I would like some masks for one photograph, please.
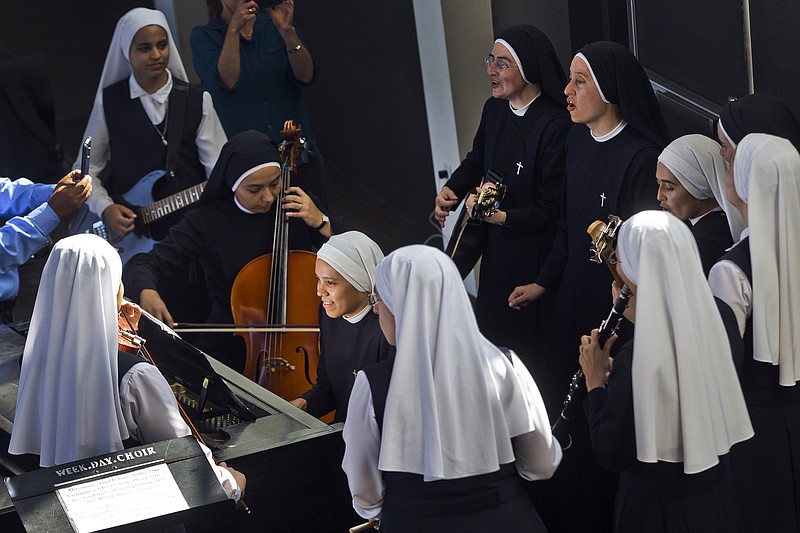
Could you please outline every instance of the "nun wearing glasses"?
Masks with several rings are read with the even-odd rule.
[[[476,190],[491,169],[501,176],[507,190],[497,212],[483,219],[486,238],[481,248],[482,255],[475,316],[482,331],[494,344],[514,349],[533,373],[540,355],[539,342],[546,330],[547,303],[530,305],[520,313],[509,308],[506,297],[514,287],[537,275],[551,247],[558,219],[563,175],[566,157],[565,146],[571,124],[563,102],[563,90],[567,78],[548,37],[533,25],[519,25],[504,30],[494,42],[486,61],[486,69],[492,97],[486,101],[472,148],[435,199],[435,217],[442,226],[451,211],[464,199],[469,210],[476,200]],[[462,275],[466,275],[472,266],[459,265]],[[457,228],[452,238],[457,238]]]

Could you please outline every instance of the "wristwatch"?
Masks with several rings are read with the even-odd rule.
[[[316,230],[321,230],[328,222],[329,224],[329,217],[323,213],[322,217],[322,221],[319,225],[314,228]]]

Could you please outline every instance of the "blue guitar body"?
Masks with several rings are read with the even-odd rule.
[[[121,257],[123,265],[135,255],[148,252],[153,248],[155,241],[135,231],[129,233],[121,237],[106,227],[102,220],[84,206],[72,223],[70,233],[93,233],[104,238],[117,249]],[[166,202],[166,208],[159,208],[159,214],[155,217],[161,217],[187,205],[198,198],[204,184],[202,184],[199,192],[187,204],[185,201],[176,206],[174,202],[169,201],[173,196],[155,203],[152,193],[155,183],[165,174],[165,170],[156,170],[143,177],[138,183],[122,196],[123,200],[137,212],[137,216],[141,218],[143,209],[152,209],[154,204]]]

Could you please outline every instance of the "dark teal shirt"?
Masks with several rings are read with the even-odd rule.
[[[302,98],[302,89],[310,85],[299,81],[293,76],[283,40],[269,15],[258,11],[251,42],[240,37],[240,76],[238,82],[230,89],[223,85],[217,69],[217,65],[228,26],[220,17],[216,17],[204,26],[197,26],[192,30],[191,39],[194,66],[201,79],[203,88],[211,94],[215,107],[228,138],[248,129],[256,129],[280,143],[284,121],[291,119],[301,126],[303,138],[313,140],[314,136],[308,112]],[[298,35],[304,47],[306,46],[298,29]],[[315,64],[315,76],[318,69]]]

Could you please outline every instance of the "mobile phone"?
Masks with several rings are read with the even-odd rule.
[[[91,156],[91,143],[92,139],[89,135],[84,141],[82,146],[81,157],[81,165],[80,169],[81,173],[80,180],[89,173],[90,160]]]

